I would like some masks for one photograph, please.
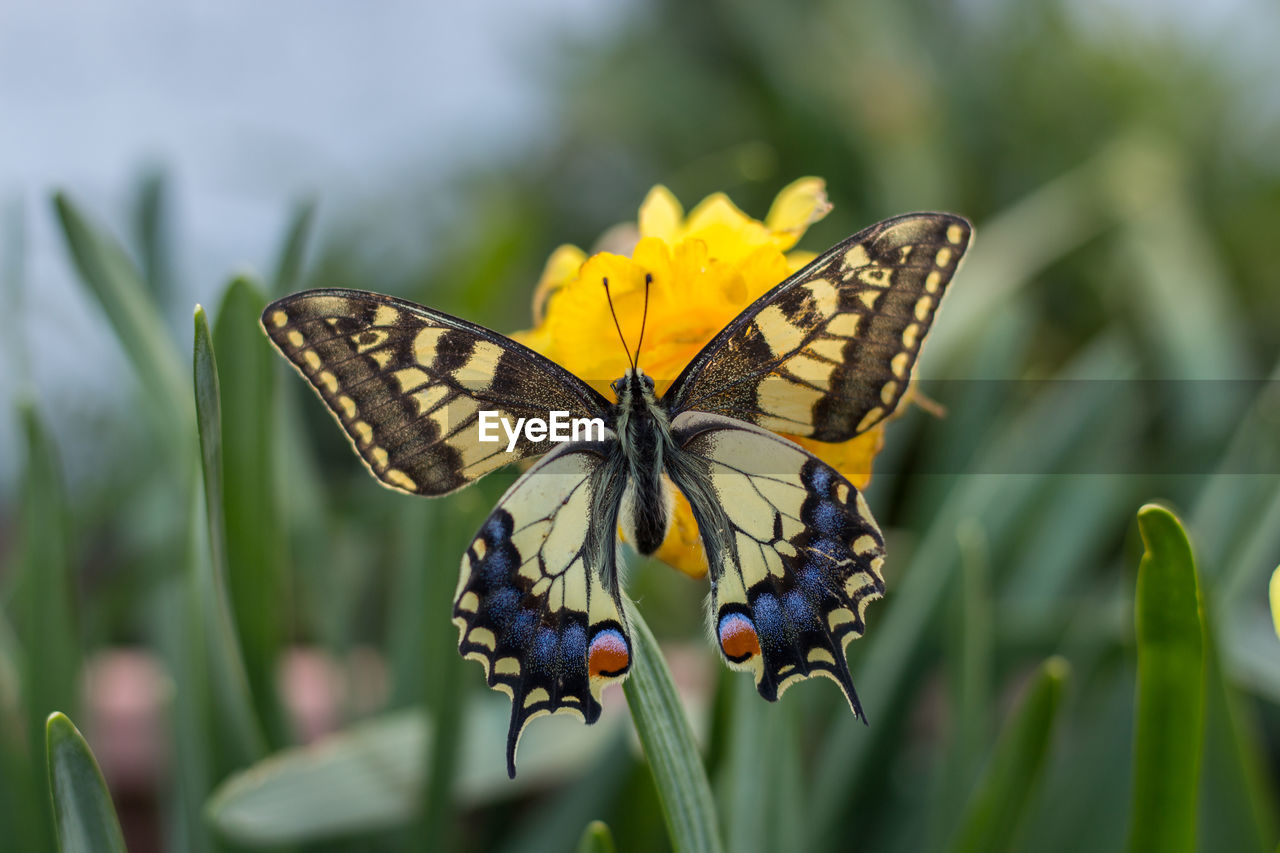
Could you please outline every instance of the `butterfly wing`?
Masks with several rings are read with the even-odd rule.
[[[483,663],[489,685],[511,696],[512,709],[507,751],[509,775],[515,776],[515,753],[523,728],[536,716],[564,712],[577,714],[590,724],[600,716],[600,693],[607,684],[625,677],[629,669],[631,644],[618,595],[616,527],[625,483],[623,464],[611,433],[606,441],[562,443],[517,480],[498,503],[464,556],[453,618],[460,631],[460,652]]]
[[[845,441],[877,424],[895,409],[905,391],[922,342],[932,322],[937,306],[970,241],[971,227],[963,218],[941,213],[918,213],[892,218],[864,230],[836,246],[754,302],[697,354],[664,395],[664,403],[671,414],[692,410],[721,414],[771,430],[833,442]]]
[[[792,442],[750,424],[715,415],[689,411],[675,418],[672,429],[678,449],[668,461],[668,473],[690,502],[709,560],[712,583],[711,626],[722,654],[730,667],[753,671],[759,693],[772,702],[793,682],[819,674],[839,683],[856,715],[863,716],[845,658],[845,646],[863,633],[866,604],[882,595],[883,538],[860,492],[839,473]]]
[[[328,289],[297,293],[269,304],[262,315],[262,326],[271,340],[318,392],[373,475],[385,485],[408,493],[444,495],[516,459],[541,453],[545,448],[521,438],[509,454],[507,438],[494,422],[496,441],[480,441],[478,412],[493,409],[514,424],[521,417],[547,417],[549,411],[568,411],[572,417],[595,417],[608,403],[593,389],[557,365],[516,342],[484,328],[410,302],[363,291]]]

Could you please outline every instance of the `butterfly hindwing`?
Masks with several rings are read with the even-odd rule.
[[[516,459],[540,453],[545,449],[520,438],[511,454],[507,452],[508,439],[495,421],[496,442],[479,441],[478,411],[494,410],[514,424],[521,417],[547,417],[550,411],[567,411],[573,417],[594,417],[608,404],[597,392],[562,368],[516,342],[474,324],[399,299],[361,291],[331,289],[302,292],[271,303],[261,317],[267,335],[319,393],[374,476],[384,484],[408,493],[444,495]]]
[[[865,606],[883,594],[883,538],[860,492],[835,470],[790,441],[746,423],[719,416],[693,412],[678,415],[671,428],[679,450],[669,467],[674,481],[689,500],[709,559],[712,582],[711,629],[729,666],[752,670],[761,695],[772,702],[793,682],[820,674],[840,683],[856,715],[863,716],[845,658],[845,645],[864,631]]]
[[[923,339],[930,327],[939,302],[969,243],[971,230],[967,220],[949,214],[919,212],[883,221],[840,243],[754,302],[697,354],[663,397],[671,414],[693,410],[721,414],[774,431],[832,442],[845,441],[875,425],[894,411],[906,389]]]
[[[523,474],[500,500],[464,556],[454,610],[462,655],[482,662],[489,686],[507,693],[513,699],[507,751],[509,775],[515,776],[515,752],[522,730],[534,717],[562,712],[575,713],[590,724],[600,716],[600,693],[607,684],[625,676],[630,666],[631,643],[618,596],[616,527],[625,481],[619,455],[610,452],[617,442],[611,435],[607,441],[563,443]]]

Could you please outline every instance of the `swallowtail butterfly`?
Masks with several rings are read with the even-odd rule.
[[[727,665],[752,672],[760,695],[772,702],[795,681],[822,674],[838,682],[856,715],[863,716],[844,654],[849,641],[863,633],[866,606],[883,593],[884,540],[860,492],[840,473],[776,432],[843,442],[882,422],[900,402],[938,305],[970,241],[970,223],[947,213],[917,213],[889,219],[846,239],[757,299],[701,350],[659,399],[652,379],[635,364],[613,384],[614,401],[531,349],[490,330],[417,304],[368,292],[327,288],[294,294],[268,305],[261,318],[266,334],[318,392],[375,478],[395,490],[429,496],[445,495],[517,459],[544,454],[506,491],[464,555],[453,612],[463,656],[481,661],[490,686],[510,694],[512,705],[507,751],[509,773],[514,777],[516,745],[529,719],[545,714],[572,711],[589,723],[599,718],[601,690],[629,673],[632,648],[618,577],[620,524],[640,554],[651,554],[663,542],[671,517],[673,487],[688,499],[710,565],[710,625]],[[557,411],[604,421],[604,434],[548,446],[523,434],[512,444],[479,441],[480,411],[495,411],[513,423]]]

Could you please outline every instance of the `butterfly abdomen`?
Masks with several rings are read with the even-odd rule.
[[[624,519],[629,537],[641,554],[649,555],[658,549],[664,540],[670,522],[672,503],[669,487],[663,477],[663,437],[657,424],[652,421],[637,423],[634,419],[630,424],[628,448],[623,451],[628,455],[629,482],[624,504]]]

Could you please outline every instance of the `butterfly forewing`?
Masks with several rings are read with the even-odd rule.
[[[773,701],[793,682],[817,675],[828,676],[841,685],[856,715],[863,716],[845,659],[846,644],[863,633],[866,604],[882,595],[883,538],[859,492],[838,472],[791,442],[741,421],[699,413],[685,413],[673,422],[673,436],[679,448],[670,467],[674,481],[690,501],[710,564],[712,582],[711,625],[720,650],[731,667],[753,670],[760,695]]]
[[[506,438],[494,422],[498,441],[480,442],[478,413],[490,409],[514,423],[521,417],[547,417],[549,411],[565,411],[576,417],[595,417],[607,404],[597,392],[558,366],[517,343],[477,325],[402,300],[361,291],[317,290],[290,295],[267,306],[261,322],[270,339],[316,389],[372,473],[384,484],[409,493],[443,495],[517,459],[546,451],[521,437],[510,454]]]
[[[970,242],[970,226],[964,219],[947,214],[921,212],[883,221],[840,243],[752,304],[695,356],[665,395],[664,403],[672,414],[693,410],[721,414],[775,431],[833,442],[845,441],[873,426],[893,412],[905,392],[914,365],[941,298]]]
[[[615,533],[624,484],[618,456],[610,453],[611,441],[562,445],[525,473],[504,495],[465,554],[454,609],[462,653],[483,663],[489,686],[507,693],[513,699],[507,751],[509,775],[515,776],[515,749],[526,724],[537,716],[562,712],[575,713],[589,723],[599,718],[602,687],[628,673],[631,647],[618,594]]]

